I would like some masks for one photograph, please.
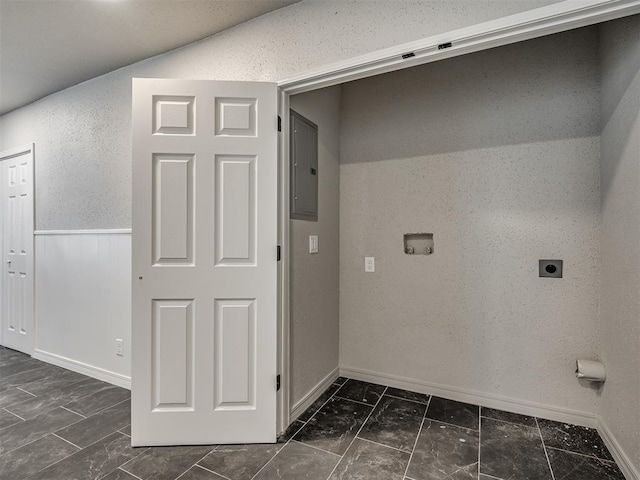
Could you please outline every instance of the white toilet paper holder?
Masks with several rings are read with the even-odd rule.
[[[604,382],[606,379],[606,372],[605,365],[601,362],[592,360],[580,359],[576,361],[576,377],[595,382]]]

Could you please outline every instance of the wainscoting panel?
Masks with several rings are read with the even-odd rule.
[[[55,363],[52,359],[65,359],[82,367],[82,373],[125,386],[130,383],[131,307],[131,236],[129,230],[101,230],[97,231],[36,231],[35,270],[36,274],[36,356],[44,361]],[[121,339],[123,344],[122,356],[116,354],[116,339]],[[74,370],[69,364],[65,366]]]

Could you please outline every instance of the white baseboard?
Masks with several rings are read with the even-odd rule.
[[[640,473],[636,467],[633,464],[630,458],[619,443],[603,419],[599,415],[597,429],[605,444],[627,480],[640,480]]]
[[[340,367],[340,375],[351,378],[441,397],[453,400],[512,412],[556,421],[589,427],[596,428],[598,423],[595,414],[511,398],[473,390],[432,383],[410,378],[374,372],[357,368],[345,367]]]
[[[327,375],[316,385],[300,400],[292,406],[290,416],[290,422],[292,423],[333,383],[339,376],[339,368],[337,367]]]
[[[33,358],[91,377],[131,390],[131,378],[124,375],[109,371],[81,362],[74,360],[55,354],[36,349],[33,355]]]

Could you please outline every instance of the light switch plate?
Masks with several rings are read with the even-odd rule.
[[[318,246],[318,236],[316,235],[312,235],[310,236],[309,237],[309,253],[313,254],[318,252],[319,247]]]

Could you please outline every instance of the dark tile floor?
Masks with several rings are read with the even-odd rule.
[[[308,480],[467,480],[625,480],[595,430],[534,418],[368,383],[340,378],[295,422],[276,444],[140,448],[131,448],[129,435],[130,399],[128,391],[30,358],[22,354],[0,347],[0,478],[4,480],[34,479],[45,480],[99,479],[112,480],[269,480],[273,479]]]

